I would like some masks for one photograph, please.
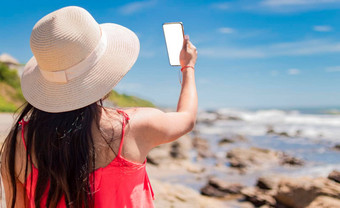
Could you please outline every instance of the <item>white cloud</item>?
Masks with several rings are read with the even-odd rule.
[[[259,13],[257,12],[263,13],[261,12],[270,13],[282,13],[280,14],[301,12],[313,10],[328,9],[340,8],[340,0],[237,0],[239,1],[234,1],[210,4],[211,8],[218,10],[225,11],[229,10],[238,11],[249,11]]]
[[[334,66],[330,67],[328,67],[324,70],[327,72],[340,72],[340,66]]]
[[[223,2],[219,3],[215,3],[211,4],[211,7],[215,9],[222,10],[226,10],[230,9],[230,3],[228,2]]]
[[[285,6],[295,6],[300,5],[298,6],[305,5],[310,5],[325,4],[336,3],[340,2],[340,0],[263,0],[261,3],[262,5],[274,7]]]
[[[240,6],[239,4],[239,9],[248,11],[261,12],[279,13],[283,14],[288,13],[292,13],[303,12],[313,10],[330,9],[339,8],[340,6],[340,0],[262,0],[258,1],[253,1],[249,4],[248,1],[244,1]]]
[[[265,58],[283,56],[302,56],[322,54],[333,53],[340,53],[340,42],[333,41],[325,39],[313,39],[311,40],[306,40],[294,42],[287,42],[279,43],[268,45],[255,46],[251,48],[243,48],[228,46],[228,48],[219,46],[215,47],[205,48],[200,48],[199,51],[200,55],[217,58]]]
[[[291,68],[293,69],[288,69],[287,73],[290,75],[297,75],[301,73],[299,69]]]
[[[319,32],[329,32],[333,30],[334,29],[330,26],[326,25],[317,25],[313,27],[313,30]]]
[[[220,29],[219,27],[217,31],[220,33],[225,34],[230,34],[235,32],[235,29],[227,27],[221,27]]]
[[[120,13],[125,14],[123,15],[128,15],[141,11],[141,10],[155,6],[157,2],[156,0],[147,0],[143,1],[138,1],[129,3],[123,6],[118,9]]]

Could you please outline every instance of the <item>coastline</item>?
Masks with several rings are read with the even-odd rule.
[[[204,111],[199,113],[197,123],[194,131],[169,144],[164,144],[153,149],[148,156],[147,170],[155,193],[155,206],[164,208],[171,207],[200,207],[204,208],[217,207],[245,208],[258,207],[335,207],[340,206],[340,183],[335,180],[340,177],[340,173],[333,170],[339,170],[340,166],[336,159],[340,156],[340,150],[334,149],[339,139],[331,137],[337,133],[333,133],[321,135],[317,132],[303,132],[321,125],[318,131],[331,131],[338,126],[336,115],[312,115],[288,114],[278,111],[243,112],[228,110],[210,112]],[[0,138],[4,139],[14,119],[12,113],[0,113]],[[309,196],[302,205],[298,199],[305,195]]]

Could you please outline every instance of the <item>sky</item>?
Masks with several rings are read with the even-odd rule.
[[[195,70],[200,109],[223,108],[283,108],[340,106],[340,0],[253,0],[207,1],[193,0],[181,1],[177,0],[111,1],[90,0],[86,1],[44,1],[32,0],[30,1],[3,1],[0,16],[0,53],[9,53],[22,63],[26,63],[32,55],[29,44],[30,33],[35,23],[46,14],[63,7],[73,5],[83,7],[91,13],[99,24],[110,22],[125,26],[136,33],[140,41],[140,53],[137,61],[131,70],[115,88],[118,92],[136,95],[149,100],[162,107],[176,107],[181,87],[179,81],[179,67],[174,67],[169,65],[162,27],[165,22],[183,22],[185,34],[189,34],[191,42],[197,47],[198,55]]]

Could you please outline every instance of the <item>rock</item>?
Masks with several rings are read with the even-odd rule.
[[[259,167],[271,164],[272,163],[278,163],[279,159],[278,156],[279,154],[275,152],[270,150],[253,147],[248,149],[246,148],[235,148],[231,150],[228,152],[226,157],[228,158],[230,165],[230,167],[242,169],[250,167],[255,166]]]
[[[195,137],[192,141],[194,142],[192,144],[194,148],[196,148],[198,155],[198,157],[203,158],[212,157],[214,156],[212,152],[210,151],[210,147],[208,141],[199,137]]]
[[[196,163],[192,163],[191,161],[184,160],[186,161],[182,161],[180,164],[181,167],[186,169],[188,172],[193,173],[202,173],[206,170],[205,169],[202,165]]]
[[[304,161],[295,157],[288,155],[284,153],[283,153],[281,157],[280,158],[281,161],[279,162],[283,165],[298,166],[302,166],[304,165]]]
[[[189,157],[189,152],[192,147],[192,145],[191,138],[188,136],[186,135],[169,144],[171,145],[170,150],[170,156],[176,159],[188,159]]]
[[[334,170],[328,175],[328,179],[332,180],[338,183],[340,183],[340,171]]]
[[[151,180],[152,187],[155,194],[155,198],[154,203],[155,207],[165,208],[182,207],[196,207],[201,208],[220,207],[224,207],[222,202],[216,199],[200,195],[197,191],[179,184],[171,184],[159,181],[160,180]]]
[[[229,151],[226,156],[228,159],[230,167],[239,169],[243,171],[247,170],[251,168],[264,168],[269,167],[275,165],[283,165],[300,166],[304,164],[302,160],[286,154],[287,153],[273,151],[273,150],[264,149],[260,148],[253,147],[248,149],[246,148],[235,148]]]
[[[218,144],[221,145],[228,144],[236,142],[245,142],[249,140],[243,135],[237,134],[235,135],[227,136],[222,138],[219,142]]]
[[[275,134],[276,133],[273,127],[274,126],[268,126],[267,129],[267,134]]]
[[[266,177],[262,177],[258,178],[256,185],[258,187],[261,189],[270,190],[276,189],[278,185],[278,181],[279,182],[277,177],[273,176],[269,177],[270,176]]]
[[[290,135],[286,132],[281,132],[277,134],[280,136],[286,137],[290,137]]]
[[[333,148],[336,150],[339,150],[340,152],[340,144],[336,144]]]
[[[205,186],[201,189],[201,193],[204,195],[218,197],[223,197],[228,195],[229,194],[239,194],[244,186],[238,183],[229,183],[222,180],[218,178],[214,177],[210,178],[206,186]]]
[[[222,180],[216,177],[212,177],[211,179],[210,177],[208,184],[217,189],[230,194],[239,194],[241,190],[244,186],[238,183],[229,183]]]
[[[201,189],[201,194],[203,195],[215,197],[223,197],[227,195],[228,194],[215,188],[209,185],[207,185],[202,188]]]
[[[230,158],[229,161],[230,167],[236,168],[243,169],[247,167],[246,163],[234,158]]]
[[[242,189],[241,193],[245,196],[245,200],[251,202],[254,206],[258,207],[266,205],[271,206],[273,207],[276,203],[276,201],[272,196],[261,190],[256,187],[249,187]]]
[[[340,207],[340,200],[338,199],[333,198],[326,196],[319,196],[311,202],[306,208],[336,208]]]
[[[273,126],[268,126],[267,129],[267,134],[269,134],[285,137],[292,137],[286,132],[279,132],[275,131]],[[302,132],[296,132],[299,134]]]
[[[301,137],[302,135],[302,130],[297,130],[295,134],[295,137]]]
[[[192,143],[191,139],[188,135],[184,135],[186,136],[183,136],[177,140],[171,143],[163,144],[159,146],[156,147],[150,151],[147,157],[148,163],[155,165],[158,165],[162,163],[168,164],[172,159],[179,160],[185,160],[189,159],[189,152],[192,147]]]
[[[155,165],[159,165],[162,161],[170,159],[169,158],[169,151],[165,148],[161,148],[163,147],[159,146],[153,149],[148,153],[147,158],[148,163]]]
[[[218,143],[218,145],[222,145],[227,144],[234,143],[234,140],[230,139],[232,138],[225,137],[221,139]]]
[[[279,183],[276,194],[274,196],[278,203],[282,204],[289,207],[306,207],[310,205],[315,200],[320,196],[325,196],[333,199],[338,202],[340,198],[340,185],[333,181],[326,178],[319,178],[301,177],[299,178],[282,178]]]

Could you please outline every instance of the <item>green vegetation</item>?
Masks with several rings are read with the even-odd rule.
[[[6,101],[6,99],[4,97],[0,96],[0,112],[14,112],[17,108],[17,106],[10,102]]]
[[[0,62],[0,82],[4,82],[16,89],[20,89],[20,79],[16,70],[12,70],[5,64]]]
[[[20,78],[19,78],[16,70],[9,69],[7,65],[0,63],[0,112],[13,112],[20,106],[25,102],[25,100],[22,93],[20,85]]]
[[[117,92],[113,90],[108,98],[108,100],[112,102],[116,105],[122,107],[154,107],[154,106],[151,102],[137,97],[124,94],[120,94]]]
[[[9,69],[7,65],[0,63],[0,112],[13,112],[25,102],[21,89],[20,84],[20,79],[18,75],[16,70]],[[119,93],[113,90],[108,99],[108,100],[112,102],[116,105],[120,107],[155,107],[152,103],[146,100],[137,97]]]

